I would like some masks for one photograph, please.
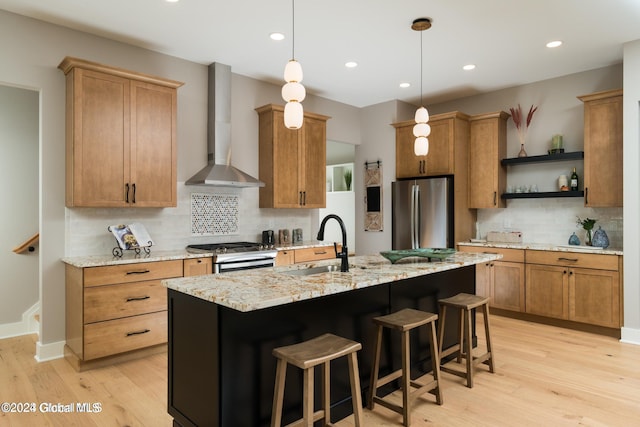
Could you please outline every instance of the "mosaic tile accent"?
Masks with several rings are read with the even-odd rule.
[[[232,235],[238,233],[239,198],[237,195],[223,194],[199,193],[191,193],[191,234],[196,236],[217,235]]]

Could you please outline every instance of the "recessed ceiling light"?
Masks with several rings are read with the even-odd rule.
[[[166,2],[173,3],[179,2],[179,0],[165,0]]]
[[[358,66],[357,62],[351,61],[345,63],[345,67],[350,68],[354,68]]]
[[[270,34],[270,37],[272,40],[279,41],[283,40],[285,37],[283,33],[275,32],[274,32]]]
[[[468,70],[472,70],[476,68],[476,65],[474,64],[468,64],[463,66],[463,70],[470,71]]]
[[[411,86],[411,84],[407,82],[404,82],[400,83],[399,87],[402,88],[407,88]]]
[[[546,47],[551,48],[560,47],[558,46],[562,45],[562,41],[557,40],[555,41],[547,42]]]

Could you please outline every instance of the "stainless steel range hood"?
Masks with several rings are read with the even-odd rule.
[[[240,170],[232,166],[230,162],[231,158],[231,67],[220,63],[213,63],[209,65],[208,76],[208,117],[207,121],[208,129],[207,135],[208,163],[209,164],[184,183],[187,185],[202,185],[232,187],[264,187],[264,183]]]

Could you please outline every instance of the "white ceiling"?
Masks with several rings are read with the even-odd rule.
[[[434,26],[422,34],[424,50],[423,90],[424,105],[611,65],[622,61],[623,43],[640,39],[640,0],[295,0],[295,56],[304,69],[304,84],[309,93],[359,107],[395,99],[420,103],[420,33],[410,29],[412,21],[420,17],[431,17]],[[280,84],[284,67],[292,55],[292,0],[181,0],[176,4],[162,0],[0,0],[2,9],[204,64],[219,62],[230,65],[234,73]],[[279,42],[271,41],[269,34],[276,31],[283,32],[288,38]],[[559,48],[549,50],[544,44],[557,38],[565,43]],[[346,61],[356,61],[359,65],[355,70],[344,67]],[[463,71],[462,66],[469,63],[478,65],[474,71]],[[399,83],[406,81],[413,85],[400,90]]]

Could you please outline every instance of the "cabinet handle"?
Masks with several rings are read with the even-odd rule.
[[[135,205],[136,201],[136,185],[134,182],[132,185],[133,189],[133,192],[132,203],[134,203]]]
[[[496,206],[497,204],[497,192],[494,191],[493,198],[493,205]]]
[[[496,255],[499,253],[495,252],[488,252],[486,251],[481,253],[486,254]]]
[[[150,272],[150,270],[141,270],[137,271],[130,271],[125,274],[127,275],[134,275],[145,274]]]
[[[127,337],[144,334],[150,332],[150,330],[149,329],[145,329],[140,331],[128,332],[126,335]]]
[[[567,271],[565,270],[564,269],[563,274],[567,274]]]
[[[126,191],[125,202],[128,203],[129,203],[129,183],[126,183],[125,185]]]
[[[570,276],[573,275],[573,271],[570,271],[569,274]]]
[[[314,254],[317,255],[324,255],[328,253],[326,251],[316,252],[314,250]]]
[[[578,260],[579,259],[575,259],[563,257],[559,257],[558,260],[559,261],[560,261],[577,262]]]
[[[588,188],[586,188],[584,189],[585,193],[585,205],[588,205]]]
[[[304,207],[306,204],[306,191],[304,191],[302,192],[303,196],[303,203],[302,203]]]
[[[300,191],[299,194],[299,205],[302,205],[302,191]]]
[[[151,297],[147,295],[139,297],[128,297],[126,298],[126,302],[139,301],[144,300],[152,298]]]
[[[202,263],[202,260],[201,259],[197,259],[196,263],[197,262],[198,263]]]

